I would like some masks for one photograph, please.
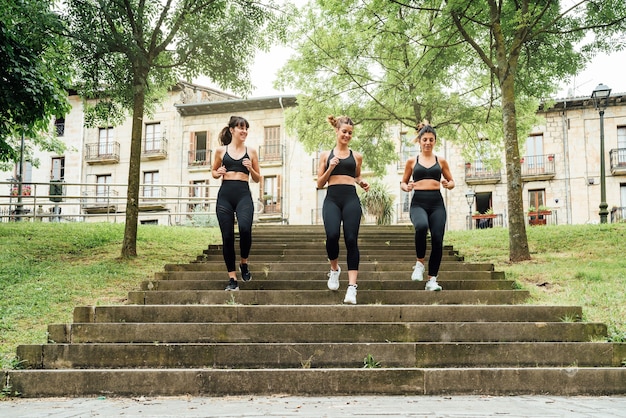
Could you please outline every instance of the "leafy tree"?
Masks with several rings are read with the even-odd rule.
[[[377,173],[383,173],[387,165],[396,159],[396,139],[389,137],[388,128],[393,124],[402,126],[411,133],[422,119],[430,120],[450,138],[463,134],[458,129],[458,120],[469,120],[468,125],[483,118],[477,115],[484,111],[473,104],[480,96],[480,92],[488,88],[490,80],[465,73],[461,70],[470,66],[466,44],[450,44],[449,48],[433,48],[423,41],[431,35],[441,13],[415,10],[385,0],[324,0],[304,9],[292,35],[296,40],[296,53],[279,72],[278,85],[293,86],[302,92],[298,97],[299,106],[287,112],[288,128],[296,132],[307,150],[312,152],[331,146],[334,140],[324,120],[327,114],[348,114],[357,125],[352,146],[365,154],[364,164]],[[449,34],[444,34],[436,41],[441,44],[450,42]],[[464,101],[463,94],[472,98]]]
[[[257,50],[266,50],[272,42],[281,37],[288,14],[281,14],[271,1],[239,0],[68,0],[65,16],[75,58],[79,66],[79,85],[84,97],[97,99],[97,104],[89,110],[89,122],[94,125],[104,120],[109,123],[118,119],[128,110],[132,114],[131,143],[125,231],[121,257],[136,256],[140,169],[141,140],[144,114],[148,114],[164,95],[166,90],[182,78],[193,79],[202,73],[223,87],[246,95],[250,90],[249,63]]]
[[[298,29],[301,36],[296,55],[281,71],[279,83],[297,85],[303,93],[298,99],[300,106],[288,114],[288,121],[310,151],[329,145],[332,138],[325,138],[321,126],[325,112],[348,113],[360,124],[355,144],[365,156],[364,162],[378,172],[382,172],[394,153],[393,142],[383,133],[386,126],[398,124],[410,127],[425,117],[438,127],[439,136],[460,142],[466,154],[481,137],[503,141],[507,174],[510,260],[518,261],[530,259],[522,203],[520,146],[534,122],[538,101],[554,93],[559,81],[577,73],[594,52],[624,47],[626,3],[622,0],[564,2],[520,0],[323,0],[306,9]],[[582,42],[586,42],[579,53],[574,47]],[[595,34],[588,43],[586,36]]]
[[[373,181],[368,192],[360,193],[360,201],[365,213],[375,216],[377,225],[390,225],[393,220],[394,210],[393,206],[394,200],[387,187],[379,181]]]
[[[19,145],[22,135],[31,139],[31,145],[37,145],[45,150],[62,152],[63,144],[52,135],[45,135],[49,130],[51,117],[64,115],[69,108],[67,95],[71,74],[68,69],[67,45],[62,37],[55,34],[61,26],[61,21],[50,9],[50,2],[45,0],[0,0],[0,78],[2,85],[0,92],[0,162],[17,161],[19,154]],[[29,152],[28,143],[25,153]]]

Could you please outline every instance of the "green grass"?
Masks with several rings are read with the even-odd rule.
[[[219,229],[213,228],[170,227],[141,225],[139,229],[137,245],[138,256],[130,260],[119,259],[124,230],[123,224],[65,223],[1,223],[0,228],[0,364],[3,369],[14,367],[16,349],[19,344],[45,344],[47,324],[72,322],[72,313],[75,306],[123,304],[129,291],[137,290],[141,281],[152,277],[168,263],[185,263],[194,259],[209,243],[220,243]],[[470,231],[451,231],[446,234],[446,244],[452,244],[469,262],[488,262],[517,282],[521,288],[530,290],[533,304],[583,306],[584,320],[607,323],[611,341],[626,341],[626,292],[626,262],[622,256],[626,237],[626,224],[605,225],[553,226],[532,227],[528,231],[529,244],[533,260],[512,264],[508,262],[508,231],[501,228]]]

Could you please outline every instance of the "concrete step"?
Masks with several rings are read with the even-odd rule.
[[[606,337],[607,332],[605,324],[594,323],[558,322],[525,323],[521,322],[389,322],[324,323],[318,322],[221,323],[90,323],[52,324],[48,326],[48,338],[51,343],[152,343],[156,344],[173,343],[270,343],[281,342],[300,343],[327,342],[331,343],[420,342],[586,342],[596,338]]]
[[[308,262],[318,262],[327,260],[326,254],[314,254],[308,253],[296,255],[297,254],[281,255],[266,253],[268,254],[255,254],[250,254],[250,261],[254,260],[255,264],[261,263],[282,262],[286,261]],[[415,252],[408,254],[402,254],[395,252],[386,253],[382,252],[377,254],[363,254],[360,258],[360,263],[377,261],[394,262],[405,264],[410,263],[415,265]],[[222,252],[218,254],[207,254],[196,257],[195,262],[224,262]],[[463,261],[463,257],[446,255],[442,257],[442,262],[448,262]]]
[[[173,280],[151,280],[143,281],[140,286],[140,290],[168,291],[189,290],[224,290],[226,282],[225,274],[220,274],[218,280],[214,279],[188,280],[181,279]],[[258,279],[241,284],[247,290],[322,290],[327,288],[327,280],[302,280],[302,273],[292,280]],[[442,280],[437,281],[447,290],[511,290],[516,288],[515,282],[507,280]],[[359,278],[358,285],[359,292],[370,290],[403,290],[407,291],[418,290],[424,290],[426,281],[414,282],[405,276],[405,280],[366,280]]]
[[[263,280],[264,282],[271,281],[282,281],[289,280],[293,281],[318,280],[322,280],[326,281],[329,268],[328,266],[325,270],[312,272],[292,271],[276,271],[251,269],[253,276],[252,282]],[[188,270],[155,272],[154,276],[154,280],[216,280],[223,284],[226,277],[225,266],[221,270],[207,271],[190,271]],[[490,280],[503,281],[505,278],[504,272],[498,271],[441,271],[438,276],[438,281],[444,282],[458,280],[478,281]],[[401,281],[410,281],[411,270],[402,270],[394,271],[391,270],[387,271],[359,271],[358,279],[359,283],[364,283],[370,281],[386,282]],[[347,272],[342,272],[341,279],[347,278]]]
[[[271,291],[246,289],[246,283],[239,283],[240,291],[232,292],[205,290],[157,291],[131,291],[128,295],[128,303],[135,304],[175,305],[180,304],[216,304],[273,305],[333,305],[342,303],[346,287],[345,281],[339,291],[321,290],[279,290]],[[358,291],[357,300],[359,304],[503,304],[513,304],[522,303],[529,299],[529,292],[524,290],[446,290],[439,292],[421,291],[417,287],[415,291],[371,290]],[[423,282],[416,282],[416,286],[423,286]]]
[[[308,369],[210,369],[206,368],[184,369],[128,369],[14,370],[8,372],[12,391],[19,392],[23,397],[96,396],[181,396],[274,395],[279,394],[328,396],[351,395],[485,395],[493,396],[508,395],[620,395],[626,393],[626,367],[582,368],[577,367],[445,368],[379,368],[367,369],[360,367],[356,368]]]
[[[249,263],[251,271],[298,271],[311,272],[322,271],[327,272],[329,268],[328,260],[320,259],[320,262],[303,262],[289,261],[258,263],[252,261]],[[224,262],[196,262],[198,263],[178,264],[165,264],[165,271],[224,271]],[[392,263],[376,262],[362,262],[359,266],[359,272],[376,271],[402,271],[411,272],[415,263],[407,261],[405,264],[393,262]],[[441,264],[440,271],[494,271],[494,266],[490,263],[443,262]],[[344,261],[340,260],[340,266],[347,271],[347,267]]]
[[[37,369],[150,368],[249,368],[331,368],[336,367],[351,368],[364,366],[364,359],[369,355],[384,368],[438,367],[620,367],[619,352],[625,348],[626,344],[584,343],[576,342],[520,342],[490,343],[422,342],[390,343],[386,342],[361,344],[345,343],[195,343],[180,344],[124,343],[112,345],[108,343],[89,343],[34,345],[20,346],[18,354],[28,367]]]
[[[580,322],[582,317],[582,308],[578,306],[504,305],[411,305],[329,305],[197,305],[133,305],[89,306],[75,307],[72,320],[77,323],[99,322],[112,323],[116,322],[131,323],[175,323],[190,322],[195,323],[206,322],[232,323],[311,322],[321,322],[325,323],[346,322],[354,323],[361,322],[459,322],[529,322],[533,323],[554,322]]]

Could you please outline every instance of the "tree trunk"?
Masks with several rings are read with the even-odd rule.
[[[131,137],[131,146],[128,179],[125,228],[124,237],[121,254],[122,258],[128,258],[137,256],[136,244],[138,224],[140,175],[141,153],[141,149],[143,126],[143,119],[145,103],[145,95],[146,77],[135,76],[134,86]]]
[[[507,180],[507,193],[509,220],[509,253],[510,261],[515,262],[529,260],[530,256],[526,231],[522,197],[523,187],[517,130],[514,79],[514,71],[508,71],[501,81],[504,138]]]

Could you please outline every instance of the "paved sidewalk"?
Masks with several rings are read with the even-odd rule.
[[[509,397],[475,396],[359,396],[323,397],[271,396],[235,396],[231,397],[205,397],[69,398],[21,399],[0,401],[0,417],[178,417],[361,417],[543,417],[566,417],[570,418],[589,417],[626,417],[626,396],[594,397],[513,396]]]

